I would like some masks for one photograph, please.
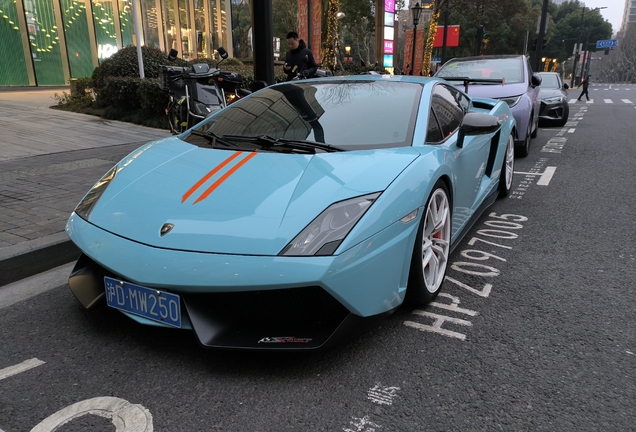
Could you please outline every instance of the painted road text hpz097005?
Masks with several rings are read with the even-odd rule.
[[[482,212],[499,196],[506,196],[511,189],[514,164],[515,121],[506,102],[468,96],[448,82],[436,78],[368,75],[295,81],[270,86],[236,102],[179,135],[148,143],[124,158],[93,186],[69,218],[66,232],[82,253],[69,279],[70,289],[87,309],[103,301],[140,323],[192,330],[203,346],[230,349],[308,350],[326,347],[392,312],[405,301],[422,304],[432,301],[440,291],[451,251]]]

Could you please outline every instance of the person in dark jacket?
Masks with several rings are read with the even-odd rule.
[[[589,79],[589,75],[588,77],[584,78],[580,86],[579,87],[583,86],[583,89],[577,100],[578,100],[579,102],[584,94],[586,98],[588,102],[589,100],[588,88],[589,82],[588,84]]]
[[[283,67],[284,71],[287,75],[287,79],[288,81],[294,78],[299,73],[307,77],[315,74],[317,70],[317,66],[312,53],[307,47],[304,41],[300,39],[296,32],[289,32],[286,37],[288,45],[290,49],[286,54],[285,63]]]

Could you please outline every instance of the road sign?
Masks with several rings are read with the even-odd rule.
[[[596,48],[612,48],[617,46],[617,40],[615,39],[613,40],[600,40],[596,42]]]
[[[430,60],[433,62],[441,62],[441,57],[434,57]]]

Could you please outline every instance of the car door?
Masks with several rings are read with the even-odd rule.
[[[454,87],[442,84],[437,84],[434,89],[432,95],[427,138],[427,144],[437,144],[446,146],[452,156],[453,180],[453,234],[467,222],[478,206],[479,193],[490,149],[490,135],[481,135],[465,137],[462,146],[458,146],[458,132],[464,116],[468,111],[470,106],[470,100]]]

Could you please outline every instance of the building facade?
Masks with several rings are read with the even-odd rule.
[[[624,32],[626,29],[628,24],[631,23],[636,22],[636,0],[625,0],[625,4],[623,16],[623,21],[621,29]]]
[[[251,23],[249,0],[0,0],[0,38],[2,49],[0,57],[0,86],[34,86],[67,85],[70,79],[91,76],[95,67],[122,47],[139,42],[143,45],[156,47],[168,52],[172,47],[186,60],[203,57],[210,58],[217,47],[223,46],[232,57],[251,57],[251,46],[249,42]],[[140,35],[136,35],[134,30],[131,1],[136,1],[136,9],[140,26]]]

